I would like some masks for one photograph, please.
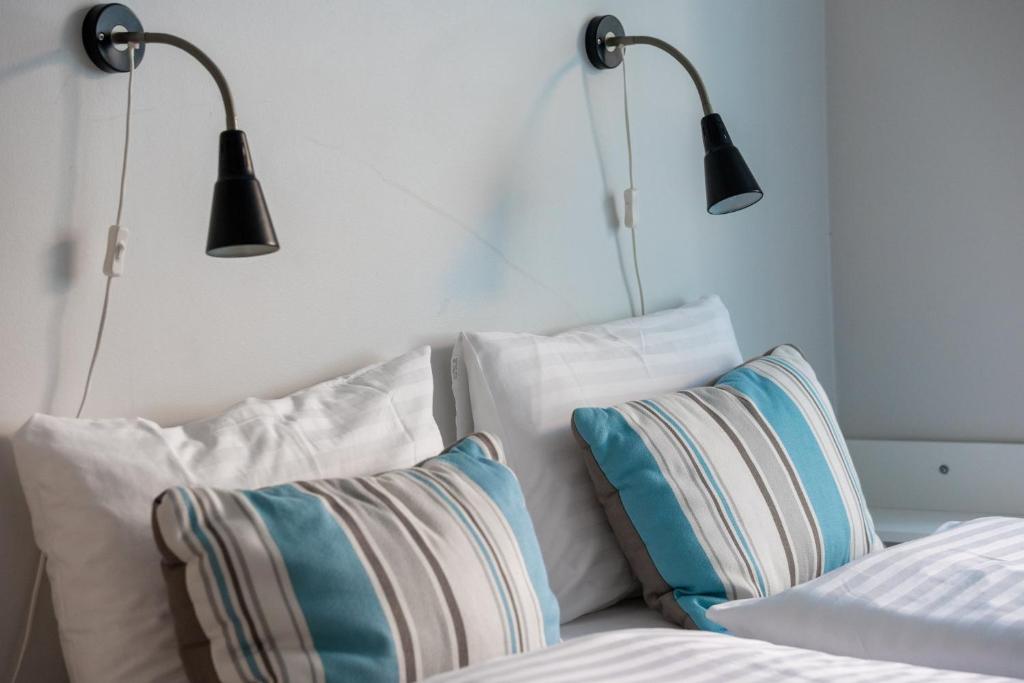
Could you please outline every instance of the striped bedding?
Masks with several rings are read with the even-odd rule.
[[[960,683],[1013,680],[901,664],[837,656],[709,632],[657,629],[630,629],[588,636],[536,652],[502,658],[427,679],[430,683],[549,683],[585,681],[589,683],[676,683],[747,683],[771,681],[836,683],[882,681],[886,683]]]
[[[1024,678],[1024,519],[993,517],[973,520],[863,558],[822,577],[772,597],[738,601],[713,607],[708,615],[735,634],[834,653]]]

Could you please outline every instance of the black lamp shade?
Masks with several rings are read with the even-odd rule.
[[[727,214],[751,206],[763,197],[762,191],[739,151],[733,144],[726,128],[719,114],[713,113],[703,117],[701,123],[705,152],[704,162],[708,213],[715,215]]]
[[[224,130],[220,136],[219,167],[218,178],[214,190],[207,244],[207,254],[216,257],[241,257],[256,256],[276,252],[279,247],[274,229],[260,184],[255,175],[245,133],[239,130]]]

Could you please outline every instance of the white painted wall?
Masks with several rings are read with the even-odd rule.
[[[848,437],[969,441],[1024,441],[1024,365],[1019,361],[1024,344],[1024,124],[1024,3],[1017,0],[861,0],[828,3],[828,76],[831,213],[838,379],[842,397],[840,416]]]
[[[631,30],[661,35],[684,50],[702,70],[714,101],[767,193],[759,206],[727,217],[709,217],[704,208],[698,100],[682,71],[665,55],[641,47],[630,53],[633,112],[644,225],[639,239],[652,311],[710,291],[720,293],[731,308],[743,351],[750,356],[784,340],[800,344],[832,388],[833,350],[826,170],[824,7],[815,0],[784,2],[491,0],[287,2],[132,1],[147,28],[183,34],[211,53],[230,79],[283,247],[274,257],[233,261],[212,260],[203,254],[222,112],[213,84],[199,66],[171,48],[152,46],[137,76],[137,110],[125,222],[134,230],[126,277],[115,283],[110,319],[88,415],[145,415],[168,424],[212,413],[248,395],[275,396],[425,343],[435,346],[438,384],[437,415],[447,437],[454,431],[446,369],[451,343],[459,329],[521,329],[546,331],[626,316],[631,310],[622,267],[626,257],[613,203],[626,183],[620,73],[597,73],[581,62],[580,38],[585,21],[596,13],[616,12]],[[0,0],[0,435],[10,435],[34,410],[68,415],[77,405],[105,284],[100,272],[106,232],[115,208],[126,79],[95,71],[80,52],[79,29],[86,2]],[[4,605],[0,626],[0,671],[9,667],[35,557],[26,513],[6,436],[0,438],[0,575]],[[62,675],[48,601],[31,652],[28,680],[59,680]]]

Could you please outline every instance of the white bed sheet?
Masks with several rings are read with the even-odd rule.
[[[507,656],[430,678],[430,683],[671,683],[681,681],[700,681],[704,683],[761,683],[779,681],[790,683],[834,683],[847,681],[897,683],[1011,683],[1011,679],[940,670],[898,663],[849,658],[715,633],[675,628],[619,630],[576,638],[548,648],[527,653]]]
[[[737,636],[765,639],[782,645],[814,649],[835,654],[1014,677],[1024,678],[1024,518],[988,517],[945,526],[942,531],[858,559],[819,578],[769,597],[738,600],[711,607],[707,616]]]
[[[648,607],[640,597],[625,600],[613,606],[578,618],[561,626],[561,636],[563,640],[569,640],[596,633],[635,628],[661,628],[674,629],[678,627],[664,619],[657,611]]]

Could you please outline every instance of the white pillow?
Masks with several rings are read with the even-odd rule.
[[[580,450],[569,427],[572,411],[579,406],[612,404],[711,382],[741,362],[728,312],[718,297],[707,297],[694,304],[656,314],[582,328],[554,336],[519,333],[462,333],[454,350],[452,371],[460,436],[475,430],[495,433],[505,445],[508,463],[520,480],[548,570],[550,584],[559,600],[563,623],[616,602],[639,590],[598,502]]]
[[[936,534],[869,555],[807,583],[769,597],[735,601],[713,606],[707,616],[736,635],[836,654],[909,663],[947,669],[1024,678],[1024,534],[1024,519],[985,518],[962,523]]]
[[[246,400],[218,416],[167,429],[144,419],[77,420],[36,414],[14,437],[17,466],[29,505],[37,544],[48,557],[48,569],[64,654],[71,679],[77,683],[152,683],[185,681],[150,518],[154,498],[166,488],[179,485],[230,488],[254,488],[304,479],[356,476],[409,467],[438,453],[443,445],[432,412],[433,383],[428,346],[390,361],[301,391],[279,400]]]

